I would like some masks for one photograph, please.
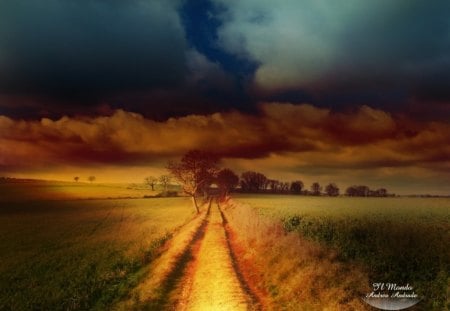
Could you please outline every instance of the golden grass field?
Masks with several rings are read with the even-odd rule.
[[[376,282],[411,284],[423,300],[411,310],[450,310],[450,198],[346,198],[258,195],[237,195],[234,201],[239,206],[230,210],[232,221],[244,246],[243,256],[248,256],[265,276],[262,280],[264,288],[272,288],[274,299],[283,303],[299,303],[296,297],[303,294],[304,300],[312,303],[304,310],[321,310],[326,306],[332,310],[342,310],[342,306],[336,308],[336,301],[346,301],[346,306],[350,306],[350,297],[360,297],[368,290],[363,287]]]
[[[153,195],[157,193],[150,190],[148,186],[141,184],[102,183],[70,182],[43,181],[37,180],[35,181],[29,181],[5,183],[0,183],[0,202],[41,201],[70,200],[88,199],[129,198],[142,198],[147,195]]]
[[[0,183],[0,310],[278,310],[371,310],[361,299],[374,281],[410,281],[424,296],[423,302],[410,310],[448,310],[450,230],[449,199],[385,198],[381,199],[335,198],[317,198],[293,196],[255,195],[236,195],[226,204],[217,204],[212,201],[203,204],[198,216],[187,197],[165,198],[144,198],[158,194],[141,185],[42,182]]]
[[[194,213],[187,198],[117,199],[82,200],[83,195],[92,196],[100,189],[100,197],[126,194],[130,196],[136,194],[124,187],[121,192],[116,192],[114,187],[75,184],[65,188],[63,184],[51,184],[48,189],[41,185],[26,185],[25,189],[15,185],[17,193],[34,192],[21,198],[16,196],[12,202],[7,202],[6,196],[11,196],[12,185],[8,185],[8,194],[2,189],[2,202],[0,210],[0,310],[70,310],[105,309],[114,302],[118,300],[141,280],[142,268],[152,261],[157,251],[176,229],[193,218]],[[38,187],[46,191],[37,192]],[[62,199],[68,196],[73,200]],[[52,193],[51,197],[44,196]],[[56,188],[56,195],[52,196]]]

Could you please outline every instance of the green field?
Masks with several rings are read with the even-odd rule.
[[[295,215],[300,213],[312,217],[329,217],[335,219],[362,218],[370,218],[379,220],[412,221],[434,224],[437,222],[443,225],[450,226],[450,198],[413,198],[407,197],[385,198],[370,198],[338,197],[334,198],[324,197],[304,196],[282,195],[244,195],[240,194],[235,196],[240,202],[247,203],[258,208],[261,214],[273,217],[284,217],[288,215]]]
[[[168,238],[175,229],[193,217],[193,210],[187,198],[174,198],[87,200],[28,200],[22,197],[22,203],[16,198],[13,203],[2,202],[0,209],[0,310],[43,310],[106,309],[114,302],[120,299],[139,282],[143,274],[143,267],[153,259],[159,246]],[[95,189],[84,189],[94,193]]]
[[[441,310],[450,307],[448,297],[450,270],[450,199],[446,198],[355,198],[337,197],[339,198],[262,195],[240,195],[235,197],[238,202],[250,205],[265,217],[282,221],[286,231],[293,231],[307,238],[338,250],[341,260],[361,263],[367,271],[371,282],[388,282],[400,284],[410,283],[425,300],[420,304],[424,310]]]

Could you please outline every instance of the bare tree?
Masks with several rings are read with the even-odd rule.
[[[325,188],[325,192],[326,192],[328,196],[338,196],[339,194],[339,189],[335,183],[329,183]]]
[[[164,191],[167,191],[167,188],[171,180],[171,176],[169,175],[161,175],[159,178],[159,183],[163,185]]]
[[[311,186],[311,190],[313,195],[319,196],[321,194],[322,188],[318,182],[314,182]]]
[[[92,175],[88,177],[88,179],[91,183],[96,180],[96,177]]]
[[[144,179],[145,183],[146,184],[151,187],[152,191],[154,191],[154,187],[156,184],[158,180],[157,178],[153,176],[149,176]]]
[[[196,199],[196,195],[204,186],[212,181],[218,169],[217,170],[218,157],[210,153],[197,150],[193,150],[185,154],[182,158],[180,162],[169,162],[167,168],[172,175],[181,183],[183,190],[187,195],[191,196],[193,204],[198,214],[199,212],[199,208]]]
[[[78,177],[80,176],[75,176],[74,179],[75,182],[78,182],[80,178]]]
[[[238,184],[239,182],[239,178],[232,170],[225,168],[218,172],[216,179],[220,192],[220,196],[222,200],[226,200],[230,191],[234,189]]]

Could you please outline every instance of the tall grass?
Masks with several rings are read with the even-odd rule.
[[[370,279],[379,282],[413,285],[415,290],[425,300],[420,304],[427,310],[442,310],[446,307],[447,299],[447,290],[450,267],[450,250],[449,243],[450,237],[448,228],[437,224],[432,226],[414,222],[407,223],[390,221],[386,222],[368,219],[357,219],[339,220],[327,218],[316,218],[298,215],[284,218],[284,227],[289,231],[295,231],[308,238],[338,249],[339,257],[346,261],[357,260],[363,263],[369,273]]]
[[[361,298],[368,290],[368,278],[358,266],[340,261],[336,252],[322,246],[315,242],[309,241],[296,234],[286,233],[280,222],[261,217],[256,211],[247,205],[230,203],[224,212],[231,230],[236,241],[234,250],[242,268],[244,276],[252,286],[268,309],[275,310],[367,310],[367,306],[362,303]]]
[[[194,216],[189,202],[184,198],[163,198],[165,199],[72,201],[46,202],[38,201],[27,203],[14,202],[0,208],[0,310],[83,310],[90,309],[105,310],[115,301],[125,296],[143,277],[143,267],[157,256],[159,247],[170,237],[173,230]]]
[[[450,309],[448,293],[450,286],[450,200],[444,199],[390,198],[386,199],[344,198],[302,198],[285,196],[280,198],[271,198],[267,201],[263,201],[259,198],[242,198],[246,202],[250,202],[258,211],[272,219],[281,219],[285,230],[289,232],[295,232],[307,239],[335,249],[340,260],[347,262],[358,262],[363,264],[371,282],[379,282],[403,284],[411,284],[423,300],[415,309],[440,310]]]

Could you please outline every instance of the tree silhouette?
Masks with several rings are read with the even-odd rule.
[[[164,191],[167,191],[167,188],[171,180],[171,176],[169,175],[161,175],[159,178],[159,182],[163,185]]]
[[[356,186],[351,186],[347,188],[345,192],[347,196],[357,196],[357,193]]]
[[[375,196],[382,197],[386,197],[388,193],[387,190],[388,189],[382,188],[378,189],[375,192]]]
[[[88,177],[88,179],[91,183],[96,180],[96,177],[92,175]]]
[[[326,192],[328,196],[338,196],[339,194],[339,189],[335,183],[329,183],[325,188],[325,192]]]
[[[230,191],[234,189],[239,183],[239,177],[231,170],[226,168],[219,171],[216,178],[217,184],[219,188],[220,192],[220,197],[222,200],[226,200]]]
[[[346,195],[349,196],[367,197],[372,196],[380,197],[387,196],[387,191],[385,188],[381,188],[377,190],[371,190],[368,186],[362,185],[358,185],[354,186],[351,186],[346,189]]]
[[[198,150],[194,150],[186,153],[182,158],[180,162],[169,162],[167,168],[172,175],[181,183],[184,192],[190,196],[191,196],[193,204],[198,214],[199,212],[199,208],[196,199],[196,194],[212,181],[218,169],[217,167],[218,157],[210,153]]]
[[[321,194],[322,188],[318,182],[314,182],[311,186],[311,190],[313,195],[318,196]]]
[[[290,190],[291,192],[296,194],[300,194],[304,186],[303,182],[299,180],[291,183]]]
[[[262,190],[266,189],[269,183],[267,177],[264,175],[260,173],[252,171],[247,171],[241,174],[241,187],[243,191],[252,192],[258,192]]]
[[[281,182],[280,185],[280,191],[283,193],[287,193],[289,190],[289,183],[287,182]]]
[[[274,193],[278,191],[279,186],[280,182],[277,180],[269,179],[267,180],[268,186],[273,193],[274,191]]]
[[[369,196],[370,192],[370,191],[369,187],[364,185],[359,185],[361,186],[356,186],[356,192],[358,196],[366,197]]]
[[[145,183],[146,184],[151,187],[152,191],[154,191],[154,187],[156,184],[158,180],[157,178],[153,176],[149,176],[144,179]]]
[[[74,179],[75,182],[78,182],[80,178],[77,176],[75,176]]]

